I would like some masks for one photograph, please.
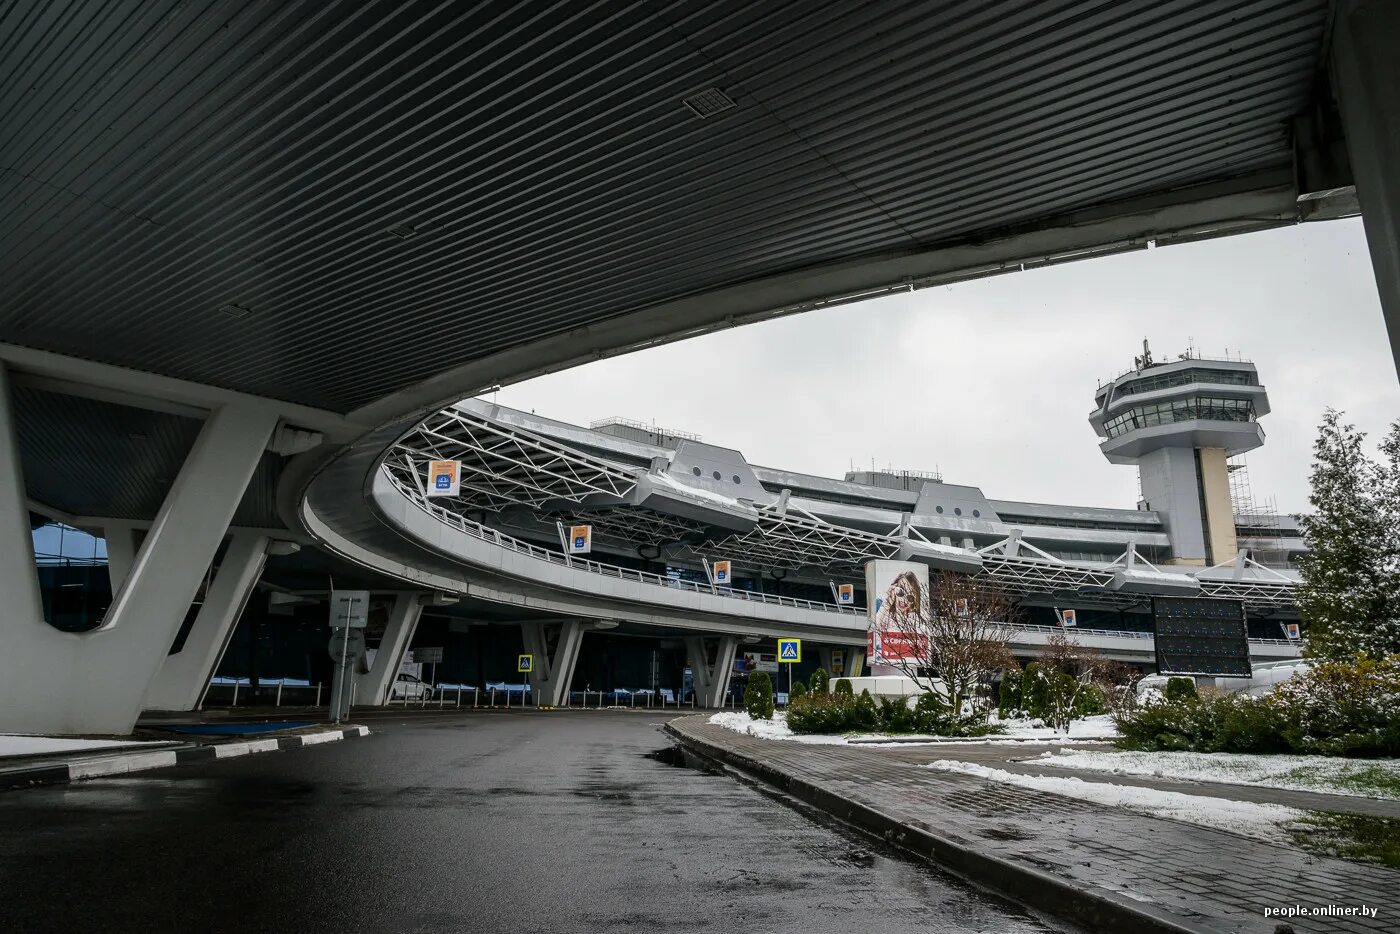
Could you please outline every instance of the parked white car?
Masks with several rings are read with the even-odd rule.
[[[390,700],[423,701],[431,699],[433,692],[432,687],[413,675],[405,673],[400,673],[390,690]]]

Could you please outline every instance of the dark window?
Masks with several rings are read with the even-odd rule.
[[[697,477],[701,476],[702,470],[697,466],[692,468],[693,475]]]
[[[714,480],[718,481],[722,479],[721,473],[717,470],[712,472],[712,476]]]
[[[741,477],[738,475],[733,475],[732,479],[733,483],[737,484],[741,484]]]
[[[962,511],[960,507],[955,507],[954,511],[955,515],[960,516],[962,515]]]

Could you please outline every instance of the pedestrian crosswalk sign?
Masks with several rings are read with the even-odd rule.
[[[523,673],[531,673],[533,666],[533,655],[529,654],[520,654],[518,657],[518,672]]]
[[[799,663],[801,660],[801,639],[780,639],[778,643],[778,661],[781,663]]]

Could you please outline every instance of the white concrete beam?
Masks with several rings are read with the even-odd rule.
[[[144,705],[147,710],[183,711],[197,709],[261,573],[266,561],[268,538],[252,533],[235,533],[231,538],[191,628],[179,652],[167,655],[146,691]]]
[[[374,425],[354,421],[338,413],[303,405],[263,397],[147,372],[0,342],[0,362],[9,367],[17,383],[43,390],[202,419],[207,413],[227,408],[267,412],[300,428],[322,432],[327,441],[350,441]]]
[[[397,593],[390,609],[384,634],[376,651],[374,661],[368,672],[356,674],[355,703],[367,706],[383,706],[389,702],[391,688],[398,675],[422,614],[424,594],[411,592]]]
[[[1395,362],[1400,373],[1400,170],[1400,53],[1400,5],[1390,0],[1345,0],[1337,6],[1332,53],[1332,71],[1367,241]]]
[[[272,408],[228,406],[214,411],[201,430],[100,627],[86,634],[62,633],[48,625],[35,610],[37,583],[20,581],[19,566],[28,557],[30,579],[34,577],[31,546],[26,542],[4,542],[5,617],[0,618],[0,732],[129,733],[142,709],[146,688],[159,670],[279,419]],[[4,414],[0,429],[0,491],[0,536],[11,525],[17,489],[22,489],[7,392],[0,401]]]

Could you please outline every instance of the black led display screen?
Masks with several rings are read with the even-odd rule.
[[[1252,673],[1245,615],[1242,602],[1221,599],[1154,597],[1153,602],[1155,644],[1158,673],[1191,676],[1250,677]]]

